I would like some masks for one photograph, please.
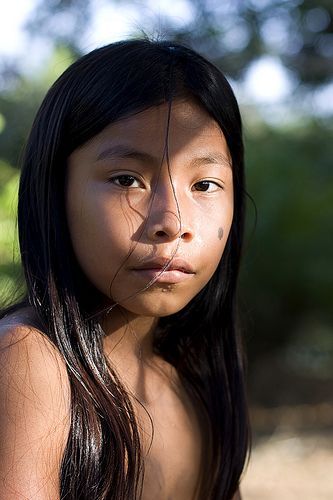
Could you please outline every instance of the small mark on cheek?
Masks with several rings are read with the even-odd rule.
[[[224,232],[223,233],[223,228],[221,227],[219,227],[218,232],[218,236],[219,240],[222,240]]]

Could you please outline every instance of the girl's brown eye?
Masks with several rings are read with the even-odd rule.
[[[200,181],[194,184],[194,187],[196,191],[200,191],[204,192],[211,191],[209,192],[215,191],[219,188],[222,188],[218,184],[212,181],[206,180],[202,180],[204,181]]]
[[[110,181],[111,182],[119,186],[124,187],[139,187],[134,185],[135,181],[139,186],[139,184],[138,180],[135,177],[130,175],[123,174],[111,178]]]

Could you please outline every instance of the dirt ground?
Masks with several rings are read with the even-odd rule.
[[[278,430],[269,437],[257,439],[253,445],[251,459],[242,481],[241,488],[243,500],[333,500],[333,425],[332,431],[299,433]]]

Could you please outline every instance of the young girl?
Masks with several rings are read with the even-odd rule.
[[[176,43],[133,40],[112,44],[89,53],[70,66],[48,92],[36,116],[26,148],[20,184],[18,215],[20,247],[27,288],[26,300],[4,311],[0,323],[0,499],[48,500],[64,499],[225,500],[239,497],[239,483],[248,450],[248,424],[241,349],[237,331],[235,293],[241,251],[244,213],[243,150],[239,110],[231,88],[217,68],[195,52]]]

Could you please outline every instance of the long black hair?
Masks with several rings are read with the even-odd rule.
[[[234,215],[231,229],[221,262],[209,282],[182,311],[160,320],[154,335],[154,350],[175,367],[183,385],[198,409],[206,433],[202,476],[199,499],[229,500],[237,490],[248,452],[249,430],[244,378],[244,362],[236,317],[236,288],[242,245],[244,218],[244,174],[241,120],[237,103],[230,86],[220,70],[194,51],[174,42],[141,40],[130,40],[116,43],[97,49],[79,59],[66,70],[49,90],[35,118],[24,156],[19,193],[18,220],[20,247],[27,288],[27,302],[34,310],[41,328],[59,350],[66,363],[71,389],[71,425],[60,472],[61,499],[133,500],[141,497],[144,463],[135,414],[129,396],[103,352],[103,332],[92,299],[96,293],[82,275],[73,252],[67,225],[65,205],[66,161],[71,152],[116,120],[179,97],[194,98],[216,121],[224,134],[232,160],[234,196]]]

